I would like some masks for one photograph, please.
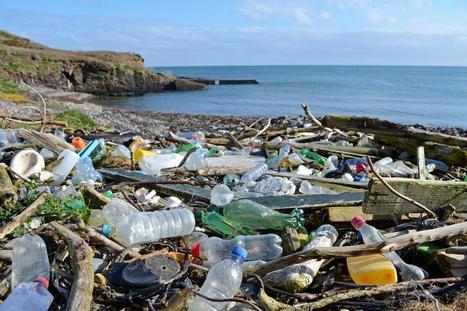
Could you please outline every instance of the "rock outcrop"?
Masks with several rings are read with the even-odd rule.
[[[144,60],[140,55],[131,53],[120,53],[103,51],[93,52],[77,52],[52,49],[6,32],[0,31],[0,79],[11,79],[17,81],[23,81],[32,85],[40,85],[67,91],[82,92],[105,96],[123,96],[140,95],[150,92],[198,90],[206,89],[205,85],[194,81],[181,79],[168,75],[155,72],[144,67]]]

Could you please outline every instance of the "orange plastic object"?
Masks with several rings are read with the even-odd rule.
[[[72,138],[72,143],[75,148],[79,150],[83,149],[86,145],[85,141],[80,137],[76,136]]]
[[[350,257],[346,258],[348,270],[352,279],[356,284],[369,285],[385,285],[392,284],[397,282],[397,273],[393,264],[381,254],[373,254],[375,255],[370,255],[354,257]]]

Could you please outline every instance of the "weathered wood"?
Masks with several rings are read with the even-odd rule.
[[[75,152],[75,147],[72,145],[60,139],[56,136],[52,134],[48,133],[43,133],[31,130],[25,129],[20,129],[18,133],[21,137],[39,148],[46,148],[58,155],[64,150],[67,149]]]
[[[436,259],[439,264],[439,266],[446,274],[451,275],[455,277],[462,277],[467,274],[467,247],[463,246],[464,247],[452,247],[447,249],[441,250],[436,252]]]
[[[207,143],[215,145],[220,145],[225,146],[230,144],[230,140],[225,138],[207,138],[205,139],[206,143]]]
[[[291,143],[292,147],[299,148],[311,149],[324,152],[331,153],[345,154],[355,156],[367,156],[382,157],[389,156],[393,153],[391,150],[364,147],[348,146],[340,146],[324,145],[314,142],[309,143]],[[280,146],[264,144],[264,147],[268,149],[275,150],[279,149]]]
[[[0,229],[0,239],[2,239],[6,236],[12,232],[35,213],[40,205],[45,202],[46,198],[50,195],[47,193],[42,193],[31,205],[24,210],[18,215],[13,218],[13,220],[8,223],[1,228]]]
[[[368,214],[364,213],[361,205],[359,206],[334,206],[328,207],[328,214],[329,222],[333,223],[337,223],[341,222],[346,223],[350,223],[353,217],[359,215],[363,217],[367,221],[390,221],[393,217],[389,215],[378,215]],[[419,218],[421,213],[410,213],[409,216],[411,218]],[[408,216],[402,215],[396,215],[398,219],[403,220],[409,220]]]
[[[90,188],[86,188],[81,192],[85,203],[88,208],[95,209],[99,209],[106,205],[110,200],[100,193],[94,189]]]
[[[431,132],[404,125],[393,123],[389,121],[366,117],[344,116],[339,116],[327,115],[322,120],[323,125],[330,127],[336,127],[342,130],[347,130],[389,135],[395,137],[399,137],[410,138],[422,142],[430,141],[448,145],[457,146],[464,148],[467,147],[467,138]]]
[[[386,178],[385,180],[395,189],[399,192],[419,202],[432,211],[443,205],[450,203],[456,207],[456,211],[467,211],[467,182],[436,181],[420,180],[404,178]],[[390,192],[379,180],[371,179],[369,184],[369,188],[363,204],[363,212],[376,215],[395,215],[416,212],[420,212],[416,207]]]
[[[196,173],[201,176],[217,176],[231,174],[235,174],[239,175],[243,174],[248,171],[248,168],[244,167],[208,167],[206,168],[202,168],[197,170]]]
[[[17,200],[17,194],[15,190],[12,182],[8,173],[7,167],[4,163],[0,163],[0,205],[4,208],[9,208],[14,206]]]
[[[297,178],[299,179],[312,181],[314,185],[330,189],[339,192],[360,191],[363,189],[367,189],[369,183],[363,182],[348,182],[341,180],[329,178],[325,178],[313,176],[303,175],[293,173],[285,172],[278,172],[271,170],[267,172],[267,174],[273,176],[292,178]]]
[[[88,245],[82,238],[62,225],[54,221],[49,224],[51,225],[67,243],[70,254],[73,271],[73,281],[69,297],[68,298],[66,310],[73,311],[86,311],[91,310],[91,305],[93,297],[94,279],[94,274],[92,265],[93,253],[92,249]]]
[[[411,233],[389,238],[382,242],[363,245],[332,247],[318,247],[302,251],[270,261],[264,264],[252,268],[247,271],[261,275],[277,270],[290,265],[306,261],[310,259],[318,258],[350,257],[395,251],[413,245],[429,241],[433,241],[456,236],[467,235],[467,222],[466,222],[438,228]]]
[[[183,289],[176,294],[168,301],[167,306],[159,310],[164,311],[183,311],[188,310],[189,306],[195,297],[195,295],[192,291],[187,289]]]
[[[426,180],[428,175],[425,164],[425,155],[424,148],[425,147],[421,146],[417,148],[417,161],[418,175],[417,177],[421,180]]]

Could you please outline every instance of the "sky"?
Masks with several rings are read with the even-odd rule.
[[[109,50],[138,53],[144,57],[146,66],[257,65],[430,65],[467,66],[467,1],[463,0],[291,0],[130,0],[1,0],[0,5],[0,28],[54,48],[73,50]]]

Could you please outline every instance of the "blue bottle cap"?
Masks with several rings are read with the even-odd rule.
[[[234,246],[231,251],[231,255],[236,256],[240,258],[244,261],[246,259],[247,255],[247,251],[243,248],[239,246]]]
[[[111,225],[109,224],[103,224],[102,228],[101,230],[103,235],[107,237],[109,236],[112,229]]]

